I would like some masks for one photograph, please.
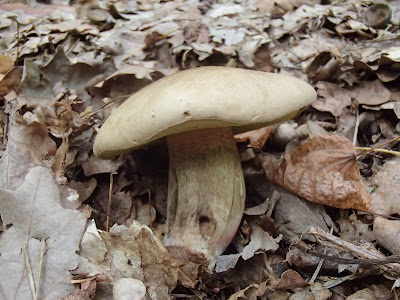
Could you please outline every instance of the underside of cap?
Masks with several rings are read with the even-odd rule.
[[[147,86],[133,95],[120,106],[106,121],[101,128],[95,140],[94,149],[95,155],[104,158],[110,158],[143,146],[148,143],[168,135],[202,128],[225,127],[232,127],[234,132],[242,132],[282,121],[294,117],[299,111],[312,102],[316,100],[316,92],[309,84],[292,76],[241,69],[221,67],[202,67],[194,69],[186,70],[163,78]]]

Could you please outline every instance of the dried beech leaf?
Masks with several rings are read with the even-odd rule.
[[[56,151],[56,143],[49,137],[47,125],[35,122],[27,125],[24,119],[17,113],[13,113],[10,118],[10,123],[9,127],[7,148],[0,161],[1,174],[0,179],[0,186],[10,190],[15,190],[21,185],[28,171],[37,166],[49,166],[48,160]]]
[[[271,133],[274,127],[275,126],[268,126],[262,128],[250,131],[235,135],[235,138],[236,142],[244,142],[248,140],[249,141],[252,148],[257,149],[261,149],[264,145]]]
[[[312,241],[314,242],[315,238],[311,235],[307,233],[312,226],[320,228],[325,231],[329,231],[329,228],[334,227],[334,223],[330,217],[325,211],[324,206],[315,203],[311,203],[287,191],[280,187],[276,187],[280,194],[279,200],[277,201],[273,211],[273,217],[277,226],[278,233],[282,234],[287,238],[294,242],[300,239]]]
[[[46,246],[46,251],[44,255],[39,295],[39,299],[61,299],[67,296],[74,290],[74,286],[69,282],[72,278],[70,271],[77,267],[78,257],[76,253],[79,249],[79,244],[85,229],[86,221],[85,215],[75,210],[61,208],[59,190],[49,170],[42,167],[34,167],[27,175],[23,184],[14,192],[2,189],[0,191],[0,207],[3,223],[9,227],[0,237],[0,289],[2,299],[32,299],[31,294],[23,249],[24,245],[27,245],[35,282],[39,282],[37,276],[39,268],[41,240],[45,240]]]
[[[226,271],[231,268],[235,267],[240,257],[244,260],[248,260],[260,251],[276,251],[279,247],[278,243],[281,241],[282,237],[273,238],[269,233],[264,231],[259,225],[253,223],[251,224],[252,232],[250,238],[250,242],[243,248],[242,252],[238,254],[222,255],[218,257],[216,264],[216,272],[222,272]]]
[[[257,298],[257,296],[262,296],[257,293],[259,288],[259,285],[257,284],[251,284],[251,285],[231,295],[228,300],[236,300],[245,299],[256,300]]]
[[[394,241],[399,241],[400,235],[400,221],[396,220],[389,220],[381,217],[375,218],[373,230],[377,240],[379,244],[387,249],[395,255],[400,255],[400,244]]]
[[[288,289],[301,288],[307,286],[308,284],[300,275],[300,274],[293,270],[288,270],[284,272],[283,272],[281,277],[279,281],[277,283],[273,283],[268,286],[270,288],[274,290],[279,289]]]
[[[145,284],[150,295],[154,299],[169,299],[169,293],[176,285],[178,278],[178,272],[179,268],[175,260],[148,227],[133,220],[133,224],[128,228],[122,225],[114,225],[110,230],[110,232],[98,231],[93,222],[87,229],[82,240],[80,252],[82,256],[81,265],[77,273],[96,272],[102,273],[111,279],[112,282],[122,278],[133,278],[141,281]]]
[[[367,211],[371,210],[371,197],[367,193],[364,185],[361,179],[355,155],[355,150],[353,144],[348,139],[341,136],[327,135],[320,135],[312,138],[300,146],[295,143],[288,144],[282,161],[279,165],[271,156],[265,155],[259,155],[268,179],[279,184],[288,190],[313,202],[327,205],[344,209],[352,208]]]
[[[383,215],[400,214],[400,158],[393,158],[385,163],[381,169],[376,173],[372,180],[377,187],[372,195],[372,206],[373,212],[379,214]]]
[[[250,243],[243,248],[242,255],[242,259],[247,260],[252,257],[253,257],[255,253],[259,250],[269,251],[271,250],[276,251],[279,247],[278,243],[282,239],[279,237],[274,239],[269,233],[264,231],[261,227],[256,224],[251,224],[252,229],[252,233],[250,237]]]
[[[327,300],[332,299],[332,292],[328,289],[323,286],[322,283],[317,282],[313,282],[315,283],[310,284],[310,288],[306,291],[302,290],[298,291],[291,296],[290,298],[291,300],[298,299],[308,299]]]

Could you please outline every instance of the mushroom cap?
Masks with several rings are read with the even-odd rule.
[[[202,128],[231,127],[234,133],[243,132],[265,126],[295,117],[304,107],[316,100],[316,92],[308,83],[291,76],[243,69],[222,67],[201,67],[193,69],[182,71],[163,78],[143,88],[128,99],[108,118],[99,131],[94,144],[94,155],[104,158],[110,158],[144,146],[148,143],[169,135]]]

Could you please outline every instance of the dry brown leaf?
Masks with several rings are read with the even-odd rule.
[[[351,90],[351,95],[358,103],[368,105],[379,105],[387,102],[391,100],[391,93],[389,89],[384,86],[380,80],[376,80],[374,81],[367,81],[362,83],[356,87]]]
[[[352,208],[367,211],[371,210],[371,200],[361,179],[355,155],[355,150],[353,144],[348,139],[341,136],[329,135],[320,135],[312,138],[300,146],[296,143],[292,143],[287,146],[282,162],[278,162],[272,155],[259,155],[268,179],[279,184],[288,190],[313,202],[344,209]]]
[[[41,240],[45,240],[46,250],[44,254],[39,295],[39,299],[61,299],[67,296],[74,290],[74,286],[69,282],[72,278],[70,271],[76,268],[78,256],[76,255],[86,224],[86,216],[78,211],[62,208],[60,204],[60,192],[49,170],[43,167],[34,167],[27,175],[22,185],[14,192],[0,188],[0,208],[2,220],[8,229],[0,236],[0,291],[3,299],[32,299],[23,249],[24,245],[27,245],[31,265],[35,282],[38,283],[38,274],[41,249]]]
[[[341,115],[344,108],[351,105],[351,91],[344,89],[340,87],[336,84],[328,82],[318,82],[316,86],[318,89],[317,94],[318,92],[319,99],[311,104],[314,108],[320,111],[332,113],[333,116],[338,117]]]
[[[372,285],[369,287],[358,291],[353,294],[348,296],[346,299],[349,300],[361,300],[359,299],[368,300],[376,300],[389,299],[393,299],[393,294],[390,290],[389,288],[382,284],[378,284],[380,285]]]
[[[222,272],[226,271],[231,268],[235,267],[240,257],[244,260],[248,260],[253,257],[256,253],[266,251],[276,251],[279,247],[278,243],[280,242],[282,237],[273,238],[269,233],[264,231],[258,224],[252,223],[251,226],[252,232],[250,237],[250,241],[243,249],[241,253],[228,255],[222,255],[218,257],[216,265],[216,272]]]
[[[243,248],[242,255],[243,260],[247,260],[255,255],[256,252],[260,250],[265,251],[276,251],[279,247],[278,242],[282,241],[280,237],[274,239],[269,233],[264,231],[261,227],[256,224],[251,224],[252,232],[250,238],[250,243]]]
[[[387,216],[393,214],[400,214],[400,158],[393,158],[385,163],[381,169],[374,175],[372,181],[376,187],[374,192],[372,194],[372,211],[375,213]]]
[[[56,144],[49,136],[47,127],[45,124],[34,122],[29,125],[27,125],[24,119],[17,113],[13,113],[10,118],[10,123],[9,127],[7,148],[3,156],[0,161],[1,170],[2,170],[0,178],[0,186],[10,190],[14,190],[20,186],[24,180],[25,176],[33,167],[40,166],[49,166],[49,160],[51,156],[55,154],[56,148]]]
[[[264,145],[271,133],[274,127],[275,126],[269,126],[265,127],[250,131],[235,135],[235,138],[236,142],[244,142],[248,141],[250,142],[250,146],[255,149],[261,149]]]
[[[263,294],[259,295],[258,291],[260,287],[258,284],[253,284],[237,292],[230,296],[228,300],[238,300],[243,299],[256,300],[257,298],[257,296],[263,296],[261,295]]]
[[[269,283],[267,287],[273,290],[282,289],[290,289],[301,288],[307,286],[308,284],[300,275],[300,274],[293,270],[288,270],[284,272],[283,272],[281,277],[279,281],[277,282],[273,282]]]
[[[376,237],[377,242],[382,246],[388,250],[395,255],[400,255],[400,245],[398,242],[400,239],[400,221],[396,220],[389,220],[381,217],[377,217],[374,221],[373,231]]]
[[[11,70],[14,66],[14,62],[12,58],[10,56],[4,55],[0,55],[0,74],[5,74]]]
[[[139,280],[131,278],[122,278],[118,280],[114,283],[113,290],[113,299],[118,300],[125,300],[129,299],[134,300],[141,300],[145,299],[146,292],[146,288],[144,284]]]
[[[270,1],[256,0],[254,5],[255,5],[257,9],[263,13],[270,13],[273,15],[281,15],[289,11],[291,11],[295,8],[300,6],[304,4],[309,5],[311,6],[321,2],[318,0],[280,0]]]
[[[18,66],[12,69],[1,79],[0,84],[0,96],[3,97],[12,91],[17,89],[20,86],[23,72],[23,68]]]
[[[327,300],[332,299],[332,292],[328,289],[323,286],[321,282],[317,282],[310,284],[309,290],[303,291],[305,290],[298,291],[292,295],[291,294],[290,300]]]
[[[145,284],[150,295],[154,299],[169,299],[169,292],[177,285],[178,273],[179,268],[175,260],[168,252],[159,240],[155,237],[150,229],[146,226],[134,221],[132,226],[128,228],[124,226],[114,225],[110,230],[110,232],[98,231],[93,221],[88,227],[82,240],[80,253],[82,255],[81,268],[77,271],[82,273],[91,272],[102,273],[108,277],[114,282],[121,278],[132,278],[140,280]]]
[[[95,174],[108,173],[115,173],[118,169],[123,163],[123,158],[122,160],[121,156],[117,158],[112,160],[108,160],[100,159],[92,155],[82,166],[85,176],[90,176]]]
[[[329,231],[329,228],[335,227],[334,223],[330,217],[325,211],[324,207],[321,205],[300,199],[299,197],[277,186],[280,196],[273,210],[273,215],[277,228],[278,233],[282,234],[287,238],[293,242],[295,242],[301,238],[307,240],[315,242],[315,238],[311,235],[307,233],[312,226],[321,228],[325,231]]]

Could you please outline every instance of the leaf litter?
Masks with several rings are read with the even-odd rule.
[[[132,295],[140,299],[162,299],[196,297],[202,299],[328,299],[335,297],[382,299],[379,297],[396,298],[399,286],[399,247],[398,243],[400,198],[398,153],[400,142],[394,138],[400,134],[399,45],[400,5],[395,1],[377,4],[370,1],[270,1],[244,0],[232,2],[194,1],[112,1],[71,4],[65,0],[46,5],[1,4],[0,87],[1,179],[0,296],[7,299],[34,299],[33,292],[41,299],[109,299]],[[107,161],[96,159],[92,152],[93,140],[102,123],[128,96],[161,77],[185,69],[204,65],[220,65],[291,74],[311,83],[317,90],[319,99],[293,121],[237,136],[247,188],[246,212],[236,236],[217,264],[217,272],[211,273],[202,269],[195,263],[180,264],[160,242],[165,229],[167,168],[166,148],[159,145]],[[370,277],[377,279],[372,286],[360,279]]]

